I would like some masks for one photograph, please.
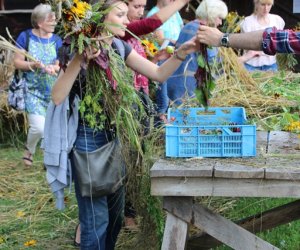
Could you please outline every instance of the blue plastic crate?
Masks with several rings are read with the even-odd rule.
[[[168,119],[169,123],[166,127],[166,156],[169,157],[247,157],[256,155],[256,126],[247,124],[245,109],[242,107],[211,107],[207,110],[200,108],[184,108],[180,109],[172,108],[168,109]]]

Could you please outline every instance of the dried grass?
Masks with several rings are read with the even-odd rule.
[[[0,69],[0,91],[4,90],[8,88],[8,84],[14,73],[15,67],[14,69],[13,60],[13,52],[9,50],[2,50],[0,53],[0,62],[1,60]]]
[[[295,102],[288,100],[285,97],[267,96],[261,91],[261,83],[270,78],[274,73],[267,72],[262,74],[262,79],[256,78],[255,81],[252,76],[238,60],[236,53],[232,49],[220,48],[219,53],[223,59],[222,68],[223,73],[217,81],[217,85],[212,99],[211,100],[211,106],[224,106],[222,107],[238,106],[245,107],[248,116],[260,118],[260,119],[274,114],[274,107],[291,106],[289,107],[300,105]],[[296,74],[295,77],[299,77]]]

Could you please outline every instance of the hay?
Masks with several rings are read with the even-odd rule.
[[[8,145],[13,145],[17,147],[25,145],[23,144],[25,143],[19,140],[26,135],[28,127],[28,122],[27,117],[25,112],[17,111],[13,109],[8,105],[7,100],[7,92],[1,90],[0,93],[0,143],[5,145],[10,144]]]
[[[238,106],[245,107],[248,116],[262,119],[273,115],[282,107],[295,107],[299,104],[295,101],[288,100],[282,96],[276,96],[264,94],[261,87],[264,82],[271,78],[275,74],[269,72],[261,73],[261,79],[253,77],[244,67],[239,61],[237,56],[233,49],[220,48],[219,52],[222,59],[222,75],[217,80],[217,85],[211,100],[211,106]],[[291,77],[292,72],[288,75]],[[295,77],[299,77],[297,74]]]
[[[0,62],[1,60],[0,69],[0,91],[4,90],[8,88],[8,84],[14,73],[15,67],[14,69],[13,60],[13,52],[9,50],[1,50],[0,55]]]

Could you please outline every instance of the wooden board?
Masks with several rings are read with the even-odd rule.
[[[300,198],[300,181],[280,180],[252,179],[237,179],[215,178],[207,178],[179,177],[175,178],[169,177],[163,178],[151,178],[151,195],[158,196],[209,196],[232,197],[272,197],[276,198],[283,197]]]
[[[210,235],[234,249],[246,250],[261,249],[268,250],[272,250],[279,249],[267,242],[252,234],[246,230],[238,226],[232,222],[221,216],[215,213],[203,206],[199,204],[191,204],[190,200],[182,197],[165,197],[164,200],[164,209],[173,214],[182,220],[188,223],[192,224],[208,233]],[[174,248],[174,250],[179,250],[185,248]]]

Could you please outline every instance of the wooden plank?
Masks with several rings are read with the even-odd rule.
[[[164,178],[151,178],[151,194],[155,196],[204,196],[237,197],[283,197],[300,198],[300,181],[278,180],[243,179],[205,178],[191,178],[193,177],[183,178],[166,177]]]
[[[269,250],[274,249],[279,249],[267,242],[252,234],[246,230],[238,226],[232,222],[221,216],[215,213],[203,206],[199,204],[194,204],[193,206],[183,198],[179,197],[165,197],[164,209],[185,221],[194,225],[203,230],[215,238],[221,241],[234,249],[248,250],[259,249]]]
[[[161,249],[164,250],[176,250],[185,249],[187,236],[188,232],[188,224],[184,221],[175,216],[170,213],[167,213],[167,217],[164,231],[164,235]]]
[[[263,179],[264,177],[264,168],[255,168],[239,164],[235,164],[234,166],[230,163],[221,163],[217,162],[215,167],[214,170],[214,177],[226,178],[245,179]]]
[[[209,161],[211,162],[205,161],[205,163],[202,159],[188,160],[171,160],[161,159],[155,163],[151,169],[150,174],[151,177],[179,177],[177,176],[188,177],[198,176],[207,177],[212,177],[213,169],[214,165],[215,165],[214,161]]]
[[[240,220],[234,223],[253,233],[262,232],[266,230],[272,229],[278,226],[292,222],[296,220],[300,219],[300,200],[295,201],[269,210]],[[218,246],[223,243],[219,241],[206,233],[202,233],[188,240],[187,249],[190,250],[207,250]]]
[[[268,153],[273,154],[281,153],[282,154],[291,154],[298,153],[299,155],[299,149],[297,153],[296,147],[299,143],[299,139],[298,139],[296,134],[288,132],[280,131],[271,131],[269,137]]]
[[[267,179],[271,179],[286,180],[295,181],[300,180],[300,158],[299,161],[299,169],[292,169],[288,167],[288,168],[283,167],[279,169],[280,168],[267,168],[265,171],[265,178]]]
[[[5,14],[16,14],[20,13],[18,14],[27,13],[32,13],[32,9],[16,9],[12,10],[0,10],[0,15]]]

